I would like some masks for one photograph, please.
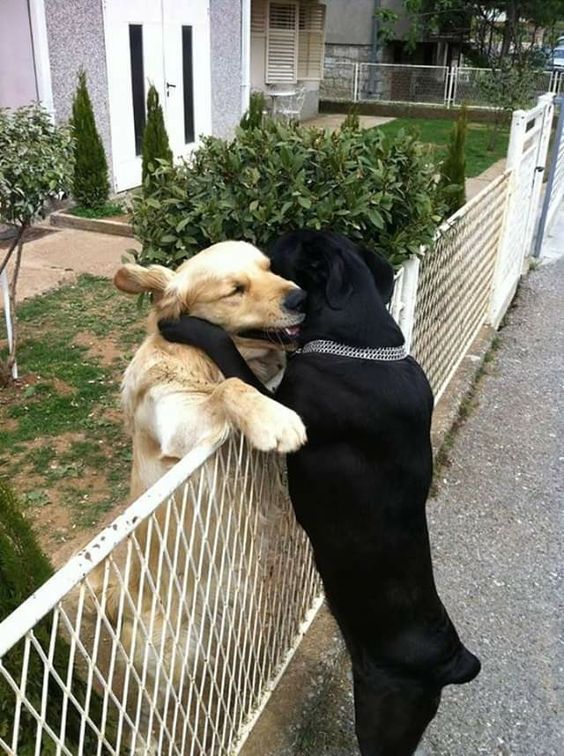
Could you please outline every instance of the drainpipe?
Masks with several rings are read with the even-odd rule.
[[[241,0],[241,116],[247,111],[249,106],[251,85],[251,65],[250,46],[251,24],[251,4],[252,0]]]
[[[372,32],[370,56],[370,63],[378,63],[379,42],[378,38],[379,28],[379,20],[376,14],[381,5],[381,0],[374,0],[374,4],[372,20]],[[377,90],[377,76],[376,69],[370,65],[369,69],[368,86],[369,93],[374,94]]]
[[[378,25],[378,18],[376,14],[380,8],[381,2],[380,0],[374,0],[374,10],[372,20],[372,36],[371,43],[370,62],[374,63],[378,63],[378,34],[379,30]]]

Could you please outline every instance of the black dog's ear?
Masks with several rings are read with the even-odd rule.
[[[344,258],[340,251],[337,251],[325,257],[326,274],[327,276],[325,293],[327,301],[330,307],[337,310],[342,309],[347,303],[353,292],[353,288],[351,282],[347,279],[346,266]]]
[[[385,304],[390,303],[394,288],[394,277],[395,273],[392,266],[383,256],[378,253],[360,246],[359,248],[364,261],[370,270],[379,292]]]
[[[279,273],[295,280],[307,290],[313,285],[323,291],[324,286],[326,301],[331,308],[337,310],[342,309],[347,303],[353,292],[353,288],[347,274],[346,256],[347,252],[329,236],[320,232],[307,232],[300,232],[304,237],[298,240],[292,250],[298,251],[297,277],[293,277],[291,272],[280,266],[276,266]]]

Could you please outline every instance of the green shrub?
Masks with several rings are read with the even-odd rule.
[[[418,246],[431,242],[441,211],[434,167],[425,155],[425,148],[412,136],[403,132],[392,140],[376,129],[354,131],[342,130],[332,133],[267,120],[262,129],[240,130],[232,142],[206,137],[191,163],[175,167],[161,166],[155,173],[155,190],[151,197],[134,197],[133,228],[144,246],[139,259],[145,263],[155,262],[174,266],[212,243],[228,239],[247,240],[265,250],[281,233],[298,228],[333,229],[383,252],[395,264],[420,251]]]
[[[100,137],[97,131],[91,102],[88,91],[85,71],[81,70],[78,76],[78,84],[72,106],[72,125],[75,139],[74,156],[74,174],[72,192],[76,203],[83,207],[96,207],[106,202],[109,194],[108,167],[104,148]]]
[[[341,125],[341,130],[347,130],[358,131],[360,128],[360,122],[358,110],[354,105],[349,110],[346,116]]]
[[[465,183],[466,175],[466,163],[465,152],[468,123],[467,108],[463,106],[451,132],[447,148],[447,155],[441,166],[441,185],[448,210],[448,216],[453,214],[466,203]]]
[[[152,175],[160,160],[172,163],[172,154],[164,121],[163,111],[159,101],[158,93],[155,87],[151,84],[147,96],[147,118],[142,141],[142,178],[144,190],[150,193],[152,182]]]
[[[240,123],[240,127],[246,130],[259,128],[263,125],[264,113],[266,105],[265,94],[261,91],[256,91],[251,93],[248,109],[241,119]]]
[[[0,622],[53,575],[53,569],[41,550],[30,526],[20,513],[20,507],[12,491],[0,480]],[[44,675],[44,663],[32,644],[28,659],[26,698],[37,711],[41,710]],[[15,707],[15,695],[3,676],[0,674],[0,737],[11,740]],[[63,708],[63,691],[51,673],[46,704],[46,720],[55,733],[59,733]],[[24,706],[20,714],[18,755],[31,756],[35,751],[37,726],[36,721]],[[80,740],[81,717],[80,710],[69,700],[66,716],[66,745],[72,753],[77,753]],[[3,667],[19,685],[24,657],[24,643],[18,642],[2,659]],[[55,641],[53,653],[53,665],[62,679],[66,681],[70,649],[68,643],[59,636]],[[51,642],[51,624],[48,617],[36,624],[33,631],[36,640],[47,655]],[[90,693],[89,713],[93,722],[100,726],[103,712],[101,698],[93,689]],[[83,704],[87,694],[87,686],[74,669],[71,682],[72,692],[79,703]],[[99,741],[88,723],[85,728],[84,753],[96,753]],[[40,753],[46,756],[56,753],[56,747],[50,738],[43,738]],[[106,726],[106,737],[110,743],[115,739],[115,727],[110,718]]]

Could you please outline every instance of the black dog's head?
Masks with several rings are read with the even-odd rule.
[[[353,242],[340,234],[326,231],[300,230],[285,234],[275,242],[269,253],[274,272],[295,282],[308,293],[306,320],[302,333],[307,337],[344,338],[351,335],[351,329],[358,328],[359,323],[369,320],[375,323],[380,318],[393,322],[384,309],[391,298],[394,285],[394,271],[391,265],[380,255]],[[323,333],[316,327],[323,323]],[[315,334],[310,333],[313,326]]]

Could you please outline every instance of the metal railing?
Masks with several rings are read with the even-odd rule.
[[[152,753],[198,756],[226,756],[237,753],[321,603],[321,587],[306,537],[297,525],[288,501],[281,457],[253,452],[241,438],[231,437],[220,447],[199,448],[187,456],[0,624],[0,749],[9,754],[98,754]],[[514,114],[507,170],[440,227],[434,248],[400,268],[390,309],[428,375],[437,399],[441,396],[480,328],[487,322],[497,324],[508,307],[530,250],[531,224],[539,204],[538,170],[544,163],[553,110],[552,97],[544,97],[533,110]]]
[[[491,69],[466,66],[442,66],[372,63],[357,63],[349,61],[331,59],[326,61],[324,75],[320,90],[321,99],[357,102],[376,101],[442,105],[447,107],[464,104],[479,107],[492,107],[483,84],[492,74]],[[551,93],[555,94],[564,93],[564,71],[540,71],[536,77],[535,94]]]

